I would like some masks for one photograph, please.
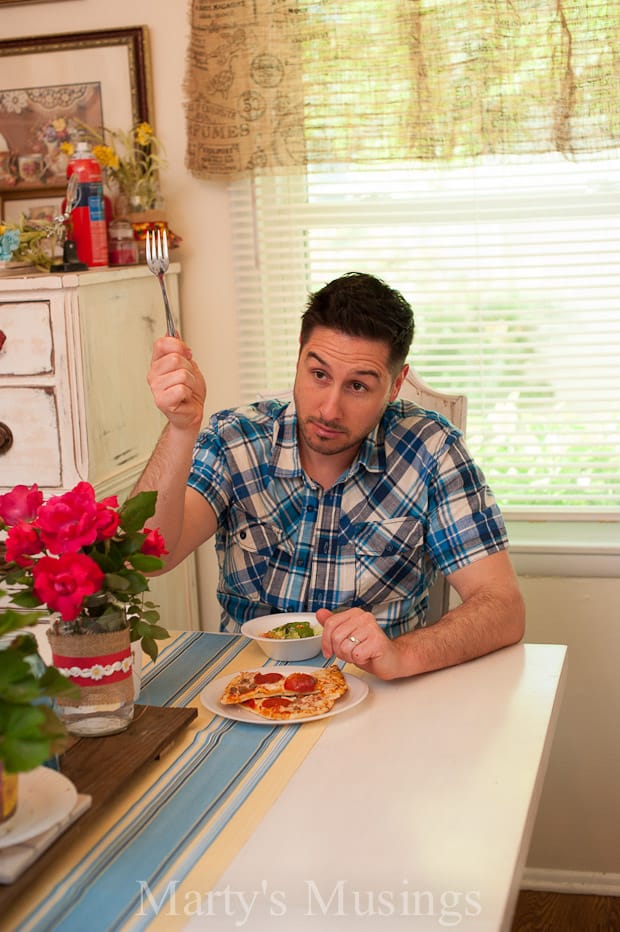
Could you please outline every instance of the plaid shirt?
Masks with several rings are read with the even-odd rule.
[[[389,404],[380,423],[363,442],[357,457],[335,485],[325,491],[301,469],[296,437],[295,404],[269,401],[216,413],[198,439],[188,484],[204,496],[219,517],[216,545],[220,571],[218,597],[222,607],[221,630],[238,631],[240,623],[257,616],[278,612],[313,612],[322,607],[361,606],[368,608],[391,637],[424,623],[428,589],[438,568],[446,574],[508,546],[503,519],[482,474],[467,451],[460,432],[439,414],[423,410],[410,402],[398,400]]]

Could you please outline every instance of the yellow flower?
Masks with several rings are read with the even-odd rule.
[[[119,157],[112,147],[105,145],[96,145],[93,149],[93,154],[97,160],[103,167],[115,170],[119,168]]]
[[[148,122],[144,122],[135,127],[135,138],[138,144],[142,146],[148,146],[152,140],[153,136],[153,130],[151,126]]]
[[[60,150],[65,154],[72,156],[75,150],[73,143],[69,142],[63,142],[60,146]]]
[[[60,134],[65,131],[66,127],[66,121],[63,117],[59,117],[59,118],[52,120],[51,124],[56,132]]]
[[[162,146],[154,134],[151,124],[144,121],[127,132],[105,128],[98,130],[81,123],[82,129],[93,148],[93,154],[103,169],[105,182],[110,188],[112,192],[125,198],[127,205],[140,204],[136,209],[149,209],[157,205],[160,198],[159,173],[165,162],[162,156]]]

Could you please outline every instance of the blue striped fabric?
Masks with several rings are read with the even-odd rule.
[[[181,883],[200,858],[207,856],[211,844],[297,732],[300,726],[254,726],[217,717],[196,733],[194,740],[115,825],[28,916],[17,928],[40,931],[58,928],[65,932],[82,932],[86,928],[136,930],[146,928],[154,915],[151,903],[141,895],[140,881],[146,882],[160,911],[171,882]],[[196,703],[201,692],[249,643],[244,637],[186,631],[161,650],[157,662],[144,667],[140,704],[183,706]],[[306,664],[316,666],[327,662],[319,656]]]

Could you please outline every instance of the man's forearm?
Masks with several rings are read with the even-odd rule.
[[[134,494],[141,491],[157,491],[156,511],[148,524],[159,529],[164,538],[169,554],[168,558],[164,558],[166,564],[176,565],[175,553],[183,528],[187,480],[191,467],[193,449],[197,434],[192,431],[176,429],[170,422],[165,428],[156,447],[134,489]]]
[[[517,588],[501,592],[494,591],[477,593],[449,612],[435,624],[412,631],[394,640],[393,644],[398,654],[391,658],[390,670],[376,671],[379,676],[398,677],[433,671],[464,662],[517,642],[522,638],[524,630],[524,605]]]

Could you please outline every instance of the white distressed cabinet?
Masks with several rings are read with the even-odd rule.
[[[129,493],[142,470],[164,426],[163,415],[156,409],[146,379],[154,339],[165,332],[164,308],[159,283],[144,265],[55,275],[35,274],[18,277],[0,277],[0,330],[5,339],[0,352],[0,493],[16,485],[37,483],[46,497],[67,490],[83,479],[92,483],[99,496],[117,494],[121,502]],[[152,580],[153,600],[160,604],[162,623],[171,629],[200,628],[194,556],[169,573]],[[179,317],[178,278],[179,264],[172,264],[166,278],[173,313]]]

